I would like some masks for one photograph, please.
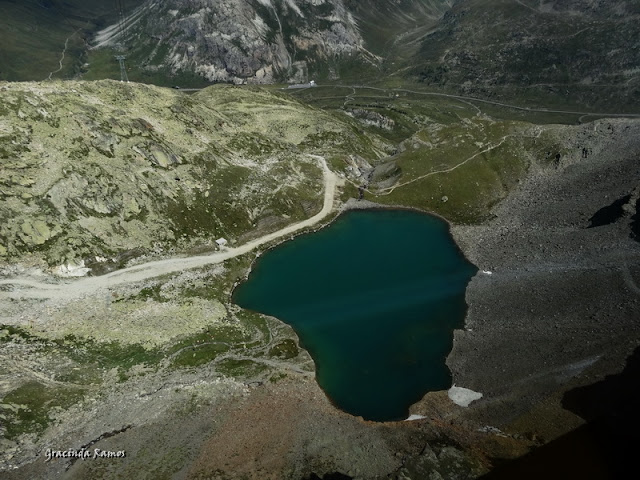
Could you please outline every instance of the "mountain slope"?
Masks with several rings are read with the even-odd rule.
[[[474,95],[519,98],[535,103],[542,99],[546,102],[566,102],[624,110],[640,105],[640,3],[636,0],[617,0],[609,2],[586,0],[547,1],[521,0],[461,0],[443,18],[436,31],[424,39],[420,52],[413,58],[416,66],[413,70],[414,77],[428,85]]]
[[[442,17],[451,7],[454,0],[346,0],[345,4],[357,21],[359,30],[363,37],[367,48],[376,54],[391,62],[395,62],[398,56],[403,58],[420,46],[419,40],[426,34],[431,31]]]
[[[386,144],[373,135],[356,132],[347,118],[342,120],[284,97],[259,90],[214,86],[192,96],[156,87],[103,81],[85,82],[5,84],[1,86],[0,153],[2,173],[0,180],[0,259],[17,259],[31,255],[54,266],[68,262],[93,261],[96,256],[105,258],[207,244],[220,237],[243,243],[249,236],[258,236],[312,215],[322,207],[322,171],[314,155],[326,155],[329,161],[334,151],[357,153],[369,158],[381,156]]]
[[[336,75],[333,63],[342,58],[364,53],[363,43],[353,18],[341,0],[224,0],[217,2],[205,0],[171,0],[161,3],[149,1],[142,5],[139,13],[133,13],[124,35],[113,29],[98,34],[95,43],[97,48],[124,44],[127,55],[145,71],[162,71],[172,75],[182,72],[193,72],[211,81],[242,83],[270,83],[278,80],[307,81],[309,74],[332,70],[324,75]]]
[[[114,2],[107,2],[96,0],[2,0],[0,6],[0,80],[18,81],[41,80],[48,78],[51,72],[51,78],[69,78],[78,73],[82,64],[88,41],[93,32],[107,24],[116,20],[117,16]],[[141,3],[141,0],[126,0],[127,8],[134,8]]]

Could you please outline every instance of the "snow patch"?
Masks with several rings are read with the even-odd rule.
[[[428,417],[420,415],[414,414],[413,414],[403,421],[412,421],[419,420],[427,418]]]
[[[82,259],[78,264],[70,263],[61,265],[57,267],[54,271],[55,274],[62,277],[81,277],[86,275],[91,269],[86,267],[84,262]]]
[[[448,391],[448,396],[455,404],[465,408],[469,406],[470,403],[483,397],[483,393],[476,392],[466,388],[458,387],[454,384]]]

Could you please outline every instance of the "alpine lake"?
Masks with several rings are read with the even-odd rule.
[[[315,362],[317,382],[335,406],[353,415],[376,421],[393,421],[407,418],[409,407],[430,391],[447,390],[451,385],[451,375],[445,363],[453,342],[453,331],[463,327],[466,312],[465,289],[478,269],[466,259],[453,240],[446,222],[434,216],[410,210],[353,210],[342,214],[328,226],[316,232],[301,235],[266,252],[255,263],[248,279],[234,290],[233,301],[241,307],[275,317],[291,325]]]

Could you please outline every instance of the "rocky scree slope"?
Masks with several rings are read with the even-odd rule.
[[[117,266],[126,256],[211,244],[220,236],[233,243],[248,232],[258,236],[314,214],[323,206],[322,168],[310,154],[329,155],[337,151],[355,152],[372,159],[382,155],[387,145],[373,135],[358,133],[348,122],[283,97],[260,90],[223,86],[211,87],[192,96],[157,87],[106,81],[90,82],[0,84],[0,220],[0,259],[4,262],[33,262],[52,266],[85,262]]]
[[[427,84],[473,95],[519,98],[535,103],[566,102],[603,107],[609,111],[621,110],[630,111],[640,103],[640,2],[633,0],[596,1],[592,0],[460,0],[446,13],[435,31],[423,39],[421,50],[415,56],[411,76]]]

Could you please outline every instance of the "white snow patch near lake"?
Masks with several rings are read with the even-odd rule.
[[[419,420],[427,418],[426,416],[419,415],[415,414],[411,414],[407,419],[404,420],[406,421],[410,421]]]
[[[458,387],[454,384],[448,391],[448,396],[455,404],[465,408],[469,406],[470,403],[483,397],[483,394],[463,387]]]

